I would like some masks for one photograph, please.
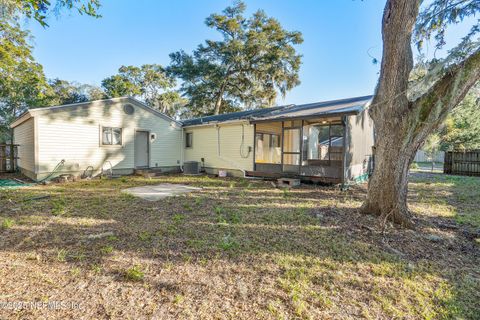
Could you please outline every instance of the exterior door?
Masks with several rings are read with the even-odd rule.
[[[283,150],[282,154],[283,164],[283,172],[294,173],[299,173],[300,169],[301,153],[301,128],[291,127],[293,128],[283,128]]]
[[[135,147],[134,159],[136,168],[140,168],[149,167],[149,131],[136,131],[135,136],[134,149]]]

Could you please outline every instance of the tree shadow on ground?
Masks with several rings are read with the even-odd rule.
[[[465,290],[463,279],[451,277],[460,270],[470,275],[479,263],[479,249],[459,228],[450,230],[440,240],[431,236],[439,217],[417,214],[418,227],[416,231],[389,228],[382,235],[375,218],[359,214],[358,209],[364,196],[364,188],[356,187],[344,193],[336,189],[310,185],[290,190],[275,189],[268,183],[235,179],[190,178],[167,176],[154,181],[137,178],[83,182],[66,185],[42,186],[9,191],[1,195],[1,217],[15,220],[15,226],[1,230],[0,250],[5,257],[14,257],[17,262],[39,272],[48,272],[44,267],[51,266],[53,270],[81,270],[98,273],[108,288],[116,288],[115,282],[148,296],[189,296],[192,301],[201,301],[208,292],[222,292],[229,297],[227,284],[233,279],[245,283],[246,291],[251,292],[256,281],[269,282],[267,286],[281,289],[270,294],[269,301],[283,300],[282,307],[295,313],[300,307],[292,295],[299,294],[314,314],[328,307],[319,305],[312,292],[322,292],[338,304],[328,287],[340,288],[353,301],[360,292],[367,293],[367,304],[390,305],[395,300],[388,288],[377,284],[376,277],[390,283],[428,282],[425,288],[413,288],[417,290],[430,290],[429,285],[449,285],[452,294],[434,298],[446,304],[456,305],[472,298],[472,289],[479,288],[476,282]],[[124,195],[120,190],[127,187],[165,182],[172,183],[180,182],[203,187],[201,192],[150,202]],[[127,277],[128,270],[137,264],[145,275],[142,281],[144,288],[140,289]],[[382,307],[386,315],[397,316],[409,308],[400,303],[400,307]],[[414,184],[410,202],[413,206],[426,203],[418,194],[422,191]],[[264,309],[268,309],[263,296],[252,293]],[[414,294],[401,292],[410,303],[416,299]],[[351,317],[360,307],[348,306]],[[32,200],[44,194],[51,197]],[[243,297],[240,289],[233,295]],[[421,312],[421,306],[411,312]]]

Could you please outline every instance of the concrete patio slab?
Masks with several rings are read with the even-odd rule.
[[[184,185],[176,184],[170,184],[167,183],[163,184],[137,187],[129,188],[121,191],[149,201],[157,201],[163,199],[167,197],[172,196],[189,193],[195,191],[201,190],[201,188]]]

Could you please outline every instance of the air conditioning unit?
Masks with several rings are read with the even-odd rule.
[[[187,161],[185,162],[184,163],[184,168],[183,173],[187,175],[198,175],[200,172],[200,163],[196,161]]]

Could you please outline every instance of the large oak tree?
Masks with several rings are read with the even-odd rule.
[[[172,62],[169,71],[182,80],[181,90],[184,95],[189,98],[190,115],[203,115],[224,113],[244,108],[264,107],[274,103],[279,92],[283,97],[287,92],[300,83],[298,73],[301,62],[301,56],[297,54],[294,46],[303,42],[301,32],[285,30],[277,20],[266,16],[264,12],[260,10],[256,12],[249,18],[244,17],[246,5],[242,2],[237,2],[232,6],[226,8],[222,14],[213,14],[206,19],[206,25],[220,32],[222,40],[207,40],[205,44],[201,44],[191,55],[181,51],[170,54]]]
[[[370,110],[370,114],[374,121],[376,130],[375,157],[375,170],[369,182],[367,198],[362,208],[363,212],[372,213],[406,226],[414,226],[407,204],[407,191],[409,168],[416,152],[425,140],[427,136],[437,129],[447,116],[464,98],[469,91],[480,79],[480,54],[477,37],[480,26],[477,21],[458,46],[451,50],[445,59],[430,61],[428,71],[423,78],[412,82],[410,77],[414,64],[412,44],[420,45],[433,41],[439,49],[445,45],[445,32],[448,25],[458,23],[472,17],[480,12],[480,0],[432,0],[422,6],[422,0],[387,0],[382,20],[383,52],[380,76],[373,101]]]

